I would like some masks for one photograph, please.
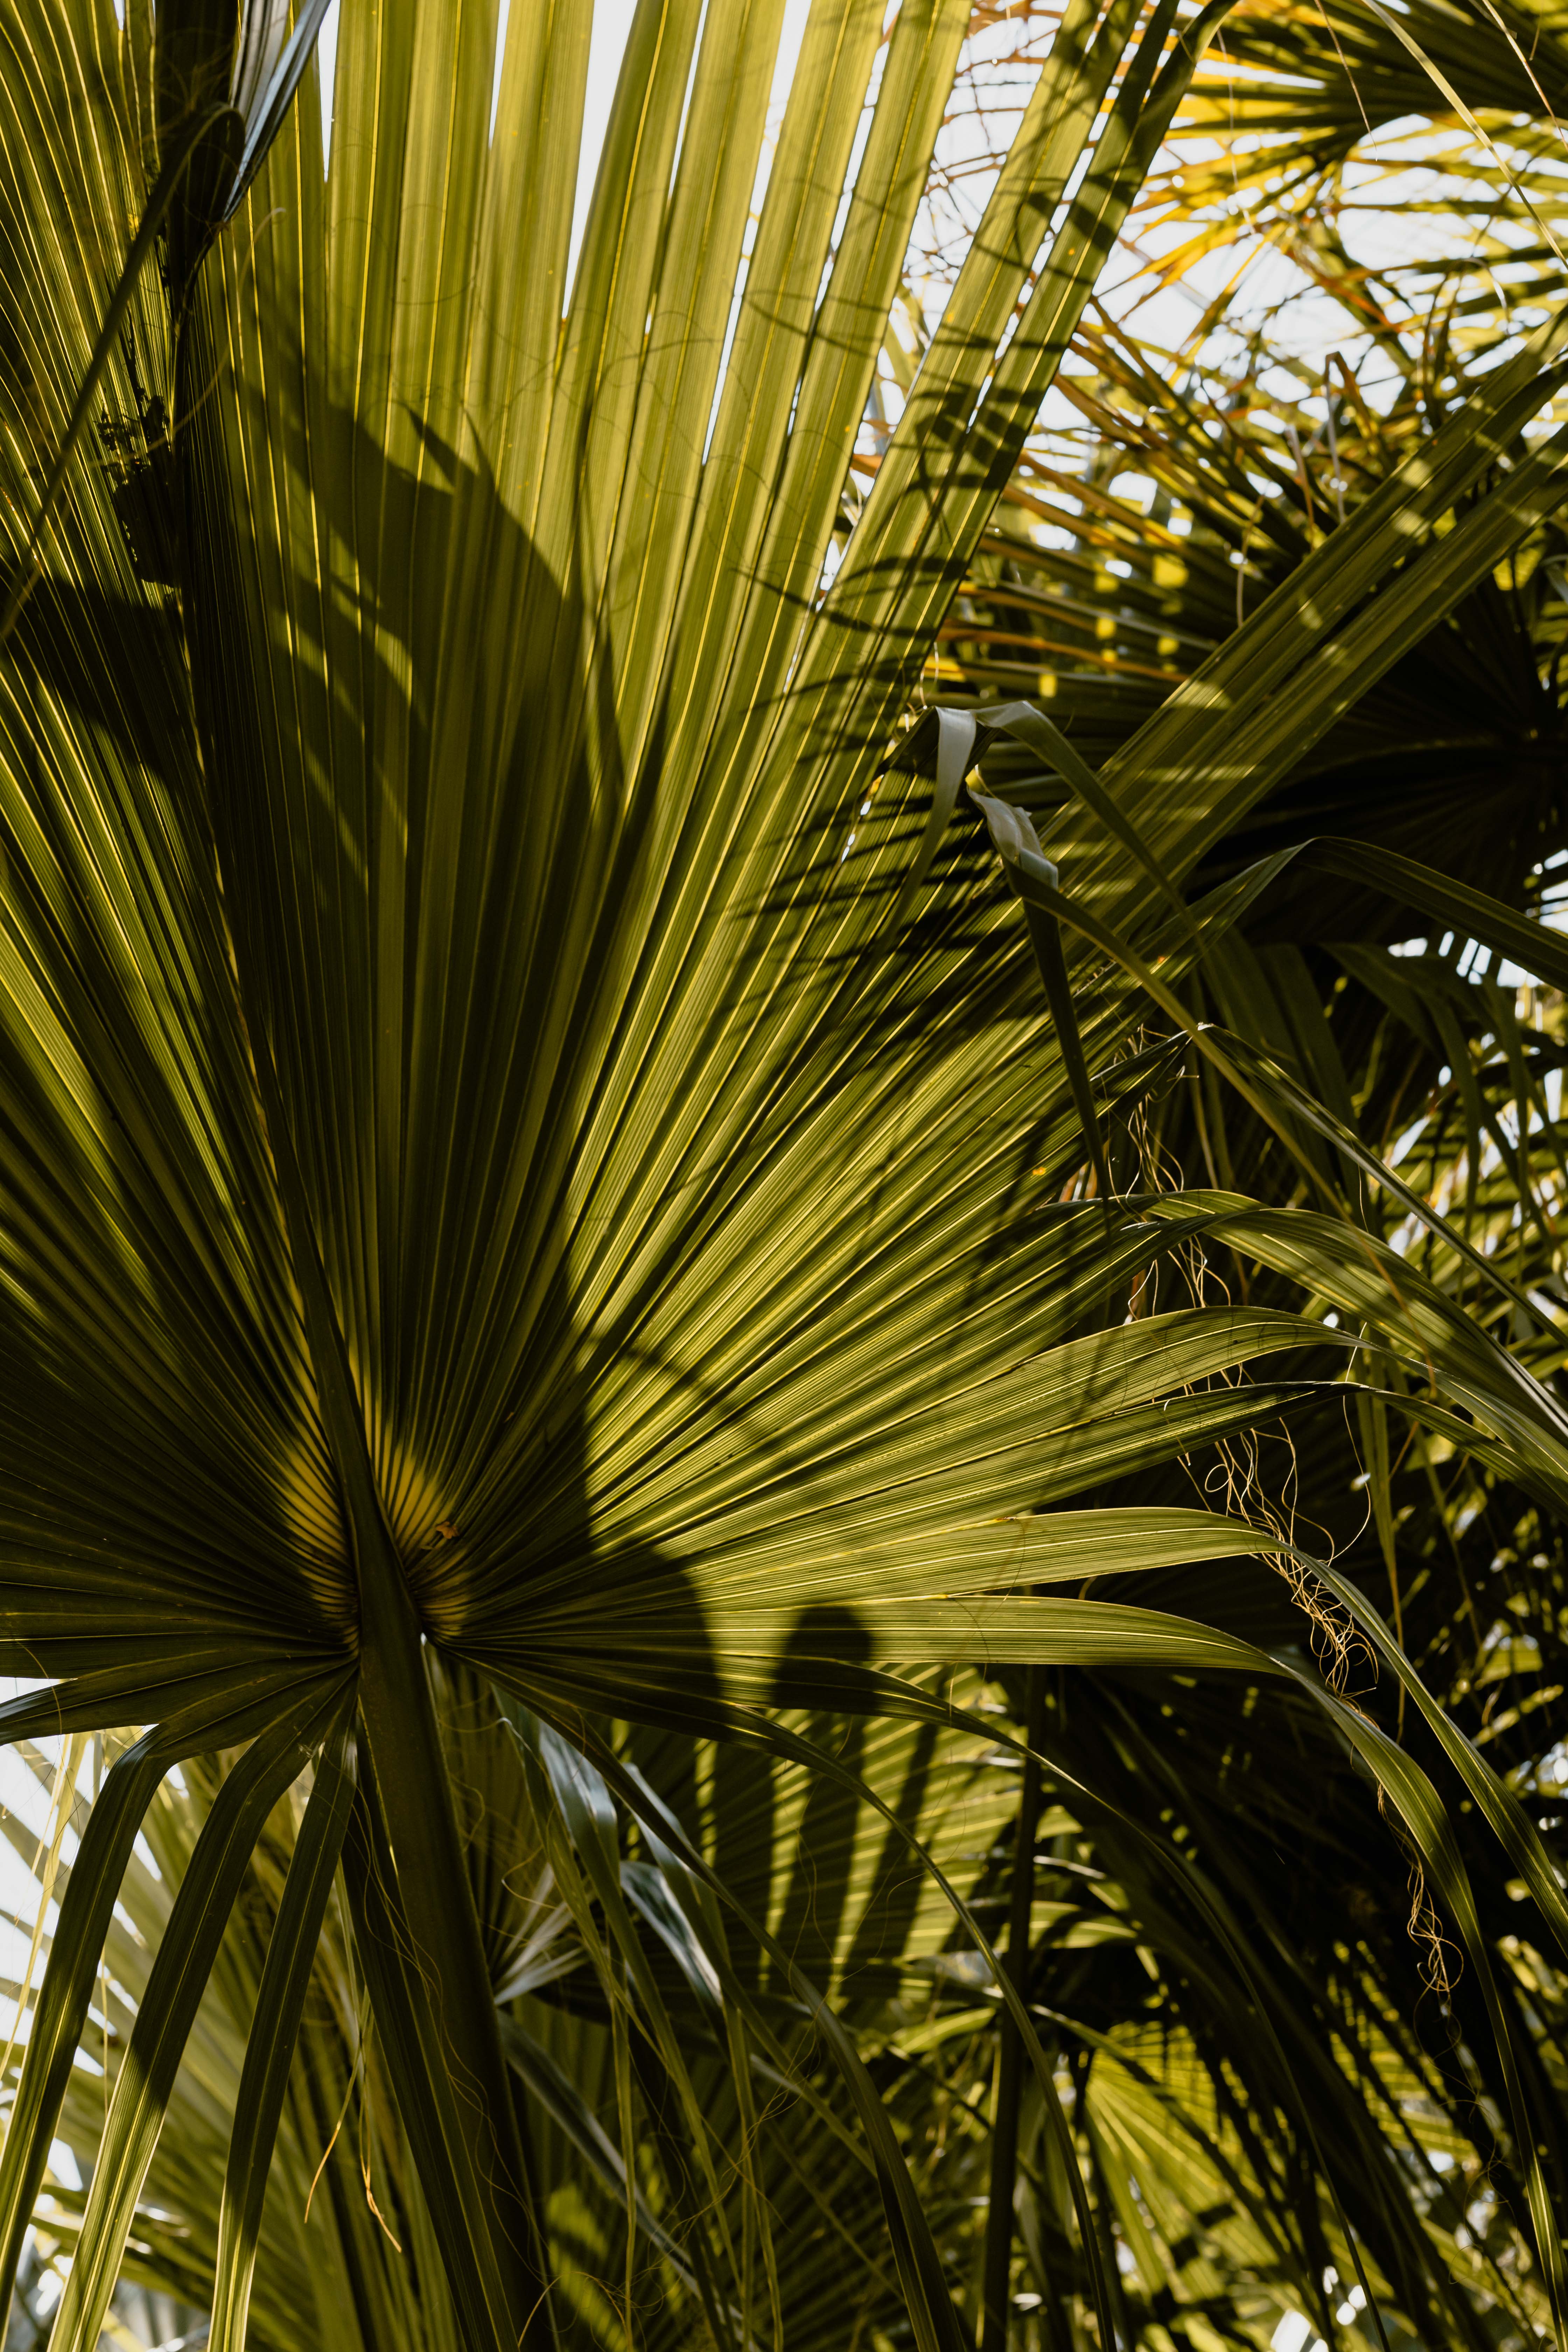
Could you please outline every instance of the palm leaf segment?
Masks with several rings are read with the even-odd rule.
[[[8,37],[4,131],[16,578],[5,674],[6,1346],[21,1402],[6,1503],[9,1658],[63,1682],[11,1728],[157,1725],[113,1770],[73,1872],[5,2154],[6,2243],[14,2265],[130,1839],[167,1763],[252,1738],[189,1862],[180,1944],[138,2013],[148,2057],[110,2116],[58,2340],[94,2339],[216,1933],[265,1811],[358,1696],[358,1756],[321,1762],[258,2011],[286,2049],[319,1909],[340,1846],[378,2022],[470,2342],[511,2342],[538,2318],[542,2259],[421,1655],[425,1633],[549,1702],[693,1707],[721,1693],[726,1662],[763,1690],[802,1611],[839,1612],[866,1581],[865,1545],[918,1455],[927,1475],[904,1591],[996,1578],[1005,1543],[965,1524],[963,1462],[1025,1426],[1034,1374],[959,1414],[934,1465],[914,1417],[933,1349],[972,1387],[1005,1328],[1010,1365],[1064,1324],[1059,1304],[1016,1319],[1017,1276],[984,1271],[1002,1161],[977,1191],[944,1138],[972,1129],[984,1043],[946,1016],[931,958],[868,992],[897,842],[847,877],[838,853],[922,636],[963,562],[1196,52],[1157,18],[1072,16],[1041,81],[914,422],[819,604],[847,462],[964,21],[952,5],[908,9],[894,28],[843,224],[837,220],[883,28],[865,5],[816,11],[778,140],[753,251],[742,253],[780,30],[776,7],[639,15],[563,330],[587,14],[531,12],[508,39],[489,127],[497,24],[483,9],[344,14],[331,173],[310,102],[289,114],[253,188],[245,184],[312,28],[177,11],[18,18]],[[246,2077],[226,2195],[217,2325],[237,2336],[280,2077],[265,2045]],[[169,215],[164,280],[116,275],[153,184]],[[889,2191],[915,2308],[942,2305],[889,2158]],[[987,1080],[998,1142],[1031,1116],[1023,1055]],[[1131,1535],[1140,1558],[1208,1541],[1193,1514]],[[1128,68],[1079,194],[1055,216],[1124,58]],[[952,457],[934,504],[922,474],[939,429]],[[1004,1001],[1016,959],[982,927]],[[889,1119],[919,1139],[889,1165]]]
[[[169,1763],[247,1742],[193,1847],[107,2124],[56,2341],[94,2341],[206,1970],[268,1812],[312,1756],[314,1780],[258,1986],[219,2235],[215,2327],[240,2341],[267,2163],[314,1946],[340,1853],[362,1968],[465,2341],[498,2345],[544,2327],[545,2261],[422,1649],[435,1644],[597,1753],[607,1784],[562,1756],[552,1786],[598,1903],[619,1899],[591,1862],[610,1782],[667,1862],[710,1968],[722,1952],[702,1861],[579,1710],[765,1736],[755,1700],[922,1708],[871,1664],[973,1655],[1256,1667],[1261,1654],[1215,1628],[1099,1602],[1012,1599],[1019,1539],[997,1499],[1041,1506],[1234,1423],[1232,1400],[1158,1414],[1160,1398],[1304,1336],[1292,1318],[1194,1317],[1093,1335],[1102,1300],[1144,1266],[1159,1230],[1040,1219],[1021,1171],[1069,1176],[1081,1156],[1068,1032],[1042,1044],[1026,961],[989,878],[945,874],[917,931],[901,924],[908,788],[864,796],[916,663],[967,562],[1201,44],[1204,26],[1069,11],[873,492],[820,593],[843,483],[965,16],[949,4],[906,8],[880,56],[880,9],[815,10],[746,250],[780,26],[776,7],[638,14],[564,316],[587,17],[531,11],[505,45],[484,10],[344,11],[330,171],[310,102],[274,121],[311,26],[111,23],[100,9],[17,21],[2,86],[13,428],[5,450],[20,583],[4,672],[5,1343],[19,1397],[5,1505],[7,1656],[57,1687],[13,1711],[13,1734],[153,1724],[110,1773],[70,1875],[0,2171],[7,2277],[14,2268],[136,1825]],[[1268,1548],[1258,1528],[1159,1509],[1045,1521],[1027,1576],[1133,1569]],[[906,2168],[853,2048],[820,2011],[868,2134],[902,2294],[921,2343],[953,2341],[953,2313]],[[161,290],[115,277],[177,122],[207,99],[249,142],[182,177]],[[1554,1461],[1553,1414],[1485,1351],[1470,1371],[1494,1440]],[[1232,819],[1249,787],[1209,769],[1173,720],[1194,844]],[[102,460],[51,475],[96,364],[110,403]],[[1362,1740],[1463,1906],[1424,1793],[1368,1733]]]

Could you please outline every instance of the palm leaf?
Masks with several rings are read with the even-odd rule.
[[[1313,1559],[1276,1515],[1194,1508],[1160,1486],[1279,1412],[1316,1409],[1352,1346],[1378,1368],[1368,1410],[1441,1431],[1549,1507],[1563,1489],[1562,1409],[1475,1286],[1498,1271],[1436,1214],[1429,1265],[1370,1230],[1344,1158],[1403,1206],[1310,987],[1279,992],[1325,1104],[1266,1045],[1217,1040],[1172,992],[1245,974],[1254,873],[1187,911],[1185,883],[1326,731],[1542,528],[1566,483],[1552,439],[1520,451],[1554,385],[1555,329],[1479,388],[1096,775],[1045,739],[1071,799],[1050,919],[1085,910],[1101,962],[1056,955],[1043,1020],[1017,917],[972,851],[953,858],[887,751],[1215,18],[1068,10],[1033,92],[941,326],[847,532],[842,501],[968,15],[819,0],[807,28],[750,244],[783,12],[760,1],[639,7],[567,298],[585,67],[579,8],[510,21],[498,76],[495,10],[345,8],[325,163],[309,59],[316,17],[28,16],[2,70],[15,600],[0,659],[6,1360],[21,1400],[7,1483],[5,1637],[55,1686],[5,1718],[33,1738],[153,1724],[110,1776],[61,1908],[3,2159],[7,2243],[17,2247],[137,1830],[174,1758],[250,1741],[185,1844],[154,1958],[113,2000],[131,2032],[74,2235],[60,2342],[94,2341],[210,1977],[244,2049],[222,2210],[181,2274],[238,2345],[268,2231],[295,2249],[258,2327],[298,2330],[312,2265],[268,2172],[297,2188],[326,2151],[319,2310],[367,2342],[629,2334],[643,2273],[672,2334],[829,2339],[839,2314],[769,2217],[818,2215],[843,2196],[877,2244],[856,2288],[866,2325],[963,2342],[965,2293],[933,2228],[953,2197],[860,2033],[916,2032],[911,1987],[964,1980],[932,1887],[985,1957],[969,1900],[986,1856],[930,1836],[916,1742],[975,1775],[994,1720],[958,1724],[924,1668],[1030,1663],[1137,1691],[1154,1682],[1184,1727],[1218,1688],[1355,1751],[1462,1925],[1543,2258],[1553,2235],[1528,2122],[1541,2074],[1445,1808],[1445,1769],[1502,1839],[1545,1918],[1562,1910],[1534,1825],[1402,1666],[1441,1759],[1411,1755],[1303,1664],[1290,1595]],[[1203,1984],[1314,2187],[1313,2217],[1275,2232],[1281,2269],[1363,2238],[1400,2307],[1447,2313],[1309,1971],[1267,1993],[1234,1891],[1121,1834],[1120,1870],[1163,1958]],[[1122,2324],[1106,2122],[1070,2115],[1026,2001],[1003,1988],[1034,2069],[1038,2258],[1106,2341]],[[1268,1181],[1107,1206],[1075,1200],[1087,1151],[1108,1197],[1126,1136],[1189,1035],[1242,1077],[1237,1147]],[[564,1941],[537,1967],[507,1870],[468,1852],[485,1786],[554,1888]],[[1212,1245],[1274,1287],[1247,1307],[1129,1315],[1159,1267]],[[247,136],[195,140],[165,242],[166,289],[121,260],[150,239],[193,95]],[[1037,1769],[1116,1843],[1118,1767],[1041,1742]],[[394,2263],[339,2120],[356,2098],[386,2187]],[[694,1740],[725,1798],[707,1846],[691,1816]],[[1261,2209],[1274,2126],[1226,2145]],[[810,2152],[763,2125],[768,2087],[797,2101]],[[298,1833],[268,1842],[266,1814],[307,1768]],[[1330,1209],[1277,1205],[1282,1150]],[[816,1911],[786,1865],[786,1824],[821,1874]],[[265,1947],[234,1910],[241,1887],[268,1886]],[[1137,1579],[1131,1600],[1057,1591],[1103,1572]],[[119,415],[89,459],[86,426],[100,385]],[[354,1787],[335,1742],[351,1677]]]

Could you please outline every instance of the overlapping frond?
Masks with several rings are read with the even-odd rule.
[[[1221,13],[1078,1],[1063,14],[963,267],[850,526],[846,487],[969,16],[951,0],[817,0],[776,121],[777,0],[639,6],[576,246],[587,9],[495,7],[344,1],[324,153],[311,10],[79,5],[21,11],[0,61],[9,582],[0,658],[0,1216],[8,1395],[3,1620],[8,1665],[48,1684],[0,1715],[11,1738],[127,1732],[71,1855],[0,2158],[0,2259],[13,2275],[58,2131],[90,2176],[40,2219],[72,2256],[53,2343],[95,2343],[122,2258],[211,2310],[212,2341],[708,2343],[912,2340],[960,2352],[977,2316],[978,2084],[1027,2062],[1020,2223],[1052,2347],[1226,2312],[1251,2330],[1331,2265],[1417,2330],[1471,2343],[1476,2303],[1444,2274],[1455,2221],[1400,2170],[1382,2114],[1441,2074],[1384,1899],[1364,1967],[1296,1948],[1268,1801],[1236,1795],[1237,1736],[1333,1783],[1300,1832],[1319,1888],[1352,1836],[1415,1858],[1468,1967],[1465,2060],[1535,2265],[1518,2308],[1554,2323],[1560,2247],[1534,2124],[1550,2074],[1535,2027],[1491,1906],[1503,1874],[1526,1887],[1544,1953],[1568,1919],[1535,1819],[1488,1767],[1398,1566],[1394,1494],[1417,1448],[1550,1515],[1568,1490],[1556,1307],[1533,1306],[1555,1216],[1555,1120],[1531,1124],[1551,1050],[1476,981],[1384,951],[1406,919],[1529,953],[1515,870],[1356,869],[1387,915],[1343,952],[1353,1023],[1258,927],[1317,862],[1271,826],[1313,746],[1333,747],[1553,529],[1568,468],[1542,418],[1562,373],[1552,324],[1433,434],[1397,433],[1335,532],[1279,523],[1243,626],[1216,591],[1247,466],[1200,466],[1191,410],[1136,385],[1215,545],[1194,534],[1181,678],[1084,755],[1016,707],[952,728],[900,732],[936,631],[1035,629],[1052,555],[1006,537],[1039,408]],[[1341,1499],[1347,1408],[1367,1443],[1382,1581],[1365,1601],[1248,1463],[1260,1426],[1299,1430]],[[1012,1985],[986,1957],[1021,1728],[1059,1811]],[[1395,1170],[1378,1055],[1405,1055],[1439,1092]],[[1156,2064],[1137,2006],[1096,2000],[1080,1955],[1152,1987],[1172,2030]],[[1133,549],[1150,621],[1171,551],[1107,500],[1092,530]],[[1216,2179],[1235,2207],[1201,2276],[1177,2246]],[[957,792],[974,755],[1004,865]],[[1134,363],[1102,337],[1098,419]],[[104,2079],[77,2062],[100,2027],[125,2038]],[[1354,1624],[1384,1687],[1345,1692]]]

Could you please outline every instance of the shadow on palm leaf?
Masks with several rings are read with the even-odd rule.
[[[300,1367],[284,1260],[232,995],[174,635],[165,614],[47,580],[31,595],[5,657],[10,692],[46,722],[5,812],[6,925],[21,965],[55,975],[4,1040],[7,1210],[26,1257],[1,1307],[12,1361],[31,1368],[16,1387],[15,1409],[33,1421],[32,1488],[12,1582],[38,1579],[14,1672],[68,1673],[98,1663],[98,1641],[177,1673],[203,1645],[237,1644],[242,1654],[334,1648],[351,1617],[330,1496],[313,1463],[310,1412],[289,1398]],[[65,1531],[91,1496],[113,1508],[114,1550],[95,1560]],[[95,1633],[84,1639],[80,1607],[91,1608]]]
[[[1460,2098],[1474,2157],[1517,2226],[1524,2215],[1523,2192],[1498,2121],[1502,2087],[1480,1990],[1454,1951],[1411,1934],[1409,1890],[1382,1864],[1373,1794],[1304,1712],[1292,1706],[1237,1719],[1230,1696],[1215,1688],[1199,1696],[1173,1749],[1159,1693],[1134,1675],[1096,1682],[1090,1705],[1056,1693],[1048,1709],[1047,1748],[1058,1766],[1109,1809],[1074,1802],[1079,1822],[1095,1824],[1095,1861],[1110,1874],[1111,1919],[1129,1917],[1146,1940],[1143,1968],[1131,1940],[1087,1942],[1081,1951],[1037,1948],[1031,1991],[1079,2046],[1089,2110],[1110,2139],[1095,2155],[1106,2192],[1121,2209],[1118,2165],[1131,2163],[1152,2207],[1190,2197],[1174,2154],[1191,2100],[1133,2122],[1142,2095],[1194,2060],[1215,2085],[1207,2158],[1229,2168],[1230,2211],[1298,2241],[1229,2257],[1315,2283],[1342,2254],[1346,2216],[1403,2308],[1425,2326],[1458,2326],[1468,2341],[1482,2341],[1477,2316],[1444,2278],[1446,2242],[1464,2224],[1465,2198],[1425,2154],[1417,2130],[1399,2152],[1372,2128],[1356,2084],[1406,2101],[1411,2118]],[[1254,1963],[1238,1982],[1183,1891],[1196,1870],[1247,1927]],[[1040,1858],[1053,1894],[1072,1896],[1075,1844],[1059,1836]],[[1344,2210],[1339,2218],[1316,2197],[1282,2199],[1282,2183],[1320,2174],[1335,2181]],[[1352,2057],[1350,2073],[1322,2063],[1331,2034]],[[1532,2063],[1532,2093],[1544,2117],[1552,2097]],[[1139,2158],[1111,2153],[1129,2133],[1142,2143]],[[1513,2303],[1506,2263],[1489,2290]],[[1205,2217],[1225,2238],[1225,2205]],[[1413,2207],[1408,2166],[1421,2185]]]

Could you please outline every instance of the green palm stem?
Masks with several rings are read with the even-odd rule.
[[[359,1723],[363,1744],[360,1764],[390,1843],[402,1921],[412,1946],[401,1957],[425,1982],[455,2097],[448,2121],[468,2143],[458,2158],[486,2209],[477,2220],[487,2254],[475,2335],[527,2346],[553,2343],[547,2263],[524,2136],[512,2102],[493,1997],[425,1663],[422,1628],[376,1486],[342,1332],[329,1295],[269,1053],[265,1045],[254,1059],[325,1431],[331,1447],[359,1591]]]
[[[1000,2014],[996,2059],[995,2111],[992,2137],[989,2198],[984,2262],[981,2352],[1005,2352],[1010,2299],[1009,2294],[1020,2104],[1026,2066],[1022,2035],[1005,2008]],[[1041,1802],[1041,1774],[1037,1752],[1043,1732],[1044,1701],[1043,1669],[1031,1665],[1026,1674],[1026,1733],[1028,1749],[1024,1761],[1011,1879],[1007,1945],[1004,1963],[1012,1982],[1022,1995],[1026,1984],[1034,1885],[1034,1845]]]

